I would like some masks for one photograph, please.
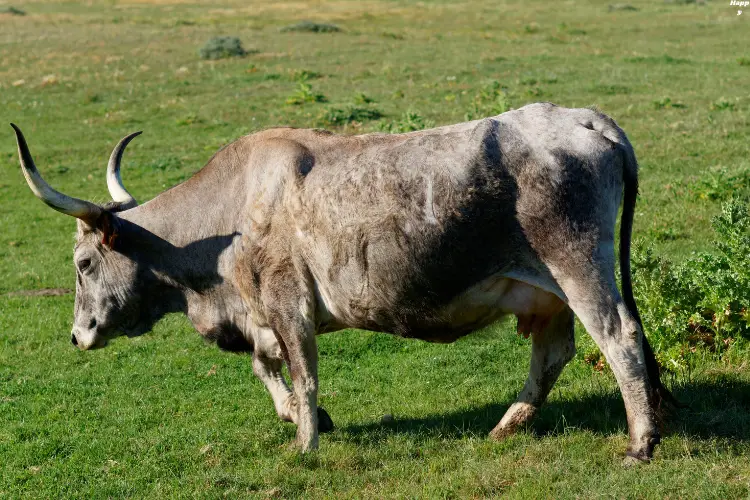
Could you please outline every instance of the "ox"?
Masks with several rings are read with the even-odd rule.
[[[581,321],[610,363],[625,402],[630,439],[626,461],[648,461],[660,437],[656,414],[661,400],[671,397],[659,380],[658,367],[643,332],[632,293],[629,261],[631,233],[637,190],[637,162],[627,137],[611,118],[590,109],[568,109],[540,102],[490,118],[411,133],[340,136],[319,130],[276,128],[248,135],[222,148],[196,175],[140,206],[124,187],[119,172],[124,148],[138,133],[127,136],[114,148],[107,170],[107,183],[114,202],[101,206],[56,192],[40,177],[21,131],[14,125],[22,170],[34,194],[54,209],[79,219],[74,257],[77,279],[72,342],[82,350],[105,346],[112,337],[142,335],[168,312],[184,312],[203,336],[227,350],[252,352],[253,371],[267,387],[280,418],[297,424],[297,445],[304,451],[318,447],[318,433],[333,428],[327,413],[316,406],[318,389],[316,334],[354,327],[436,342],[451,342],[506,315],[516,315],[518,332],[532,338],[531,368],[525,386],[490,435],[498,440],[531,421],[564,367],[574,355],[574,313]],[[618,292],[615,276],[615,224],[623,197],[619,253],[623,295]],[[281,372],[285,361],[290,369],[293,391]]]

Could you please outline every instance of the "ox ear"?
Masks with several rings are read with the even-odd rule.
[[[118,236],[118,229],[119,223],[115,214],[108,210],[103,210],[96,222],[96,227],[102,234],[101,244],[111,249],[114,247],[116,237]]]

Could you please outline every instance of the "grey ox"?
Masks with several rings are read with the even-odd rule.
[[[516,315],[519,332],[533,339],[530,372],[524,388],[490,435],[498,440],[531,421],[574,352],[574,312],[609,361],[624,398],[630,437],[626,462],[648,461],[660,439],[657,415],[661,401],[672,397],[659,380],[658,366],[642,330],[631,287],[629,255],[637,182],[637,161],[627,137],[611,118],[590,109],[568,109],[540,102],[490,118],[411,133],[340,136],[319,130],[276,128],[248,135],[222,148],[196,175],[140,206],[122,185],[119,169],[124,148],[137,133],[121,139],[108,161],[107,184],[114,201],[102,206],[54,191],[38,173],[21,131],[14,125],[22,170],[34,194],[54,209],[79,219],[74,255],[77,279],[72,343],[83,349],[102,347],[117,335],[139,336],[168,312],[184,312],[203,336],[227,350],[252,352],[253,371],[267,387],[280,418],[297,424],[297,445],[304,451],[318,447],[318,433],[333,428],[327,412],[317,407],[318,381],[316,335],[352,326],[435,342],[451,342],[506,315]],[[615,224],[624,197],[620,241],[621,297],[615,279]],[[285,361],[291,370],[292,391],[281,373]]]

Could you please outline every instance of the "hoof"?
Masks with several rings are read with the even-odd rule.
[[[498,424],[489,434],[489,438],[495,441],[501,441],[514,434],[518,431],[518,428],[514,426],[504,427],[501,428]]]
[[[538,409],[530,404],[523,402],[515,402],[508,410],[496,427],[490,432],[489,437],[494,440],[499,441],[503,440],[509,436],[518,432],[526,428],[532,421]]]
[[[317,407],[318,423],[318,431],[321,433],[327,433],[333,431],[334,427],[332,420],[326,411],[321,407]]]
[[[653,456],[654,447],[660,442],[660,436],[656,435],[648,440],[648,444],[636,452],[629,448],[626,452],[626,456],[622,464],[627,467],[637,465],[650,463]]]
[[[498,424],[489,434],[490,439],[497,441],[502,441],[515,434],[525,431],[528,427],[529,422],[511,422],[504,425]]]
[[[634,454],[630,454],[629,451],[623,461],[623,467],[633,467],[642,465],[650,463],[650,458],[640,457]]]

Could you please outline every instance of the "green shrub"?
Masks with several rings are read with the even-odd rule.
[[[26,12],[22,10],[12,6],[9,6],[4,8],[0,8],[0,13],[7,13],[12,15],[21,16],[25,16]]]
[[[190,113],[174,121],[177,126],[187,126],[195,124],[199,124],[203,123],[203,119],[194,113]]]
[[[736,108],[736,103],[729,100],[723,97],[721,97],[716,101],[711,104],[711,110],[718,111],[722,111],[727,110],[732,111]]]
[[[300,32],[323,33],[339,32],[343,30],[335,24],[325,23],[319,23],[305,20],[298,23],[281,28],[280,32]]]
[[[703,173],[699,177],[688,182],[680,182],[676,184],[682,188],[695,199],[716,201],[721,200],[725,200],[735,195],[750,195],[750,169],[746,167],[733,170],[723,166],[716,166]]]
[[[720,353],[737,339],[750,337],[750,217],[747,204],[738,198],[733,198],[722,205],[721,213],[712,219],[712,226],[716,237],[713,243],[715,252],[701,252],[678,265],[655,255],[652,248],[644,248],[642,244],[634,245],[632,261],[634,289],[646,332],[661,364],[669,369],[685,367],[691,353],[702,347]]]
[[[313,91],[312,86],[304,81],[300,81],[297,85],[297,90],[284,101],[289,105],[301,105],[310,102],[325,102],[327,99],[323,94]]]
[[[358,92],[354,97],[354,102],[355,104],[364,105],[374,103],[375,101],[373,98],[362,92]]]
[[[434,126],[434,121],[425,119],[417,111],[406,111],[399,119],[388,122],[381,123],[379,129],[384,132],[393,133],[402,133],[420,130]]]
[[[654,109],[677,108],[686,108],[687,106],[680,102],[672,101],[670,97],[664,97],[664,98],[654,101],[653,102]]]
[[[469,111],[465,115],[465,119],[468,121],[501,114],[511,109],[509,99],[505,90],[498,81],[493,81],[488,84],[476,94],[470,105]]]
[[[289,74],[292,81],[303,82],[319,78],[323,76],[322,74],[314,71],[303,69],[294,69],[296,70],[291,70]]]
[[[383,115],[379,110],[373,107],[369,107],[354,105],[348,105],[343,107],[333,107],[326,110],[320,119],[321,124],[325,126],[341,126],[357,122],[358,123],[380,119]]]
[[[233,57],[240,57],[246,55],[247,53],[243,48],[240,39],[236,37],[224,36],[211,38],[199,51],[199,54],[202,59],[208,59],[212,60]]]

